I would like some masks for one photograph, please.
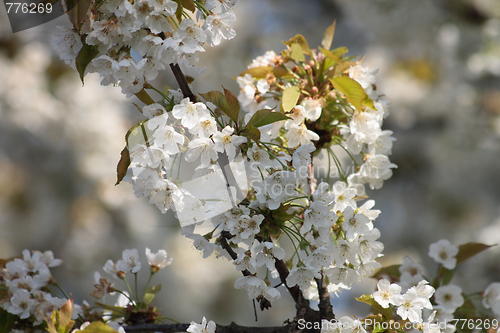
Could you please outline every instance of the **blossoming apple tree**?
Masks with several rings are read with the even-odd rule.
[[[460,287],[451,283],[456,267],[489,246],[471,243],[456,247],[444,239],[431,245],[429,254],[439,265],[435,276],[425,276],[421,265],[405,257],[402,264],[383,268],[376,259],[382,255],[383,244],[379,242],[380,232],[375,226],[379,213],[373,200],[369,200],[364,188],[379,189],[397,167],[389,161],[393,140],[392,131],[382,130],[383,121],[388,114],[388,103],[376,88],[375,71],[365,67],[343,47],[332,48],[335,23],[327,28],[318,49],[311,49],[303,36],[297,35],[285,42],[286,48],[278,54],[270,51],[254,60],[237,78],[240,90],[236,95],[228,90],[193,93],[190,84],[202,71],[194,65],[199,52],[236,36],[231,24],[236,20],[233,10],[236,0],[138,0],[85,0],[67,12],[72,28],[58,28],[52,42],[63,60],[78,72],[82,81],[88,73],[99,73],[103,85],[117,85],[127,97],[136,96],[142,104],[136,106],[145,119],[125,133],[126,144],[117,167],[118,182],[132,182],[136,196],[147,200],[163,213],[173,209],[181,225],[182,232],[205,257],[212,255],[228,259],[242,275],[233,285],[256,301],[261,310],[272,311],[272,302],[281,297],[290,297],[297,309],[295,318],[283,318],[284,326],[263,328],[217,325],[203,317],[201,324],[166,324],[152,303],[161,287],[150,285],[151,278],[172,262],[164,249],[154,253],[145,248],[151,277],[143,291],[137,291],[137,275],[141,265],[138,249],[124,250],[122,260],[105,262],[103,273],[95,272],[95,305],[75,304],[51,276],[50,269],[62,263],[50,252],[24,251],[22,258],[1,261],[1,332],[45,330],[52,332],[178,331],[199,332],[283,332],[306,331],[339,332],[371,332],[419,330],[423,332],[497,330],[500,311],[500,284],[494,282],[481,294],[464,295]],[[354,316],[335,317],[329,298],[369,278],[378,278],[377,289],[372,295],[361,295],[357,300],[371,305],[372,313],[362,319]],[[180,89],[164,89],[151,84],[159,72],[168,70],[175,76]],[[316,180],[315,165],[320,159],[328,165],[326,177]],[[120,293],[119,303],[107,305],[102,299],[112,293]],[[491,309],[493,316],[472,301],[481,298],[483,308]],[[200,233],[200,226],[212,225],[209,233]],[[135,277],[135,286],[128,283],[131,275]]]

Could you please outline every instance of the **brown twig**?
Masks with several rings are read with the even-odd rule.
[[[317,285],[319,297],[319,313],[320,319],[326,319],[330,320],[335,318],[331,304],[330,300],[330,296],[327,288],[323,270],[321,270],[321,279],[314,279]],[[314,176],[313,165],[313,157],[311,153],[311,162],[308,168],[308,179],[309,191],[310,199],[313,200],[313,195],[316,189],[317,181]]]
[[[234,323],[230,323],[232,324],[226,326],[220,325],[216,325],[216,332],[219,333],[284,333],[297,331],[295,326],[291,324],[282,326],[268,327],[254,327],[240,326]],[[143,325],[125,326],[124,328],[127,333],[150,332],[160,332],[164,333],[185,332],[190,324],[141,324]]]
[[[171,62],[170,67],[179,86],[185,98],[187,97],[189,98],[191,102],[195,103],[196,102],[196,98],[195,96],[189,87],[185,77],[178,63],[172,63]]]

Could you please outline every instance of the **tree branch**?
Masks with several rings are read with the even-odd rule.
[[[321,279],[314,279],[317,285],[319,297],[319,315],[320,319],[326,319],[330,320],[335,318],[330,300],[330,296],[327,288],[323,270],[321,270]],[[311,162],[308,168],[308,180],[310,200],[312,201],[314,192],[315,192],[316,188],[317,181],[314,176],[313,163],[313,156],[311,152]]]
[[[321,275],[321,279],[315,279],[318,288],[319,298],[319,306],[318,304],[320,318],[330,320],[335,319],[335,316],[333,312],[333,308],[330,301],[330,295],[327,288],[326,283],[324,276],[324,272],[322,270]]]
[[[228,243],[227,240],[233,237],[228,231],[222,231],[219,240],[223,249],[226,250],[232,259],[235,260],[237,259],[237,255]],[[265,298],[265,297],[260,296],[256,299],[259,303],[261,311],[265,310],[263,309],[268,309],[272,306],[270,301]],[[252,274],[246,269],[241,272],[245,276],[252,276]]]
[[[239,326],[233,322],[229,325],[225,326],[221,325],[216,325],[216,332],[219,333],[283,333],[292,332],[296,330],[293,324],[288,324],[283,326],[267,327],[255,327]],[[125,326],[124,328],[127,333],[150,332],[160,332],[164,333],[185,332],[190,325],[191,324],[140,324],[142,325]]]
[[[195,96],[189,87],[185,77],[178,63],[170,63],[170,67],[179,86],[183,94],[184,98],[188,97],[189,98],[191,102],[195,103],[196,102],[196,98]]]

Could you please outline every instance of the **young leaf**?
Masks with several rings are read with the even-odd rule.
[[[261,79],[266,78],[268,74],[272,72],[276,68],[272,66],[260,66],[258,67],[254,67],[246,70],[238,75],[239,76],[243,76],[246,74],[250,74],[253,78],[257,79]]]
[[[231,119],[236,123],[238,122],[239,117],[240,105],[238,99],[232,92],[228,90],[223,87],[227,104],[227,116]]]
[[[338,63],[327,75],[328,78],[333,78],[343,74],[345,71],[356,64],[355,62],[348,61],[345,61]]]
[[[60,310],[55,310],[49,318],[44,317],[47,325],[47,330],[51,333],[69,333],[73,328],[75,321],[71,320],[71,316],[73,308],[73,300],[71,299],[66,302],[61,308]]]
[[[494,245],[488,245],[480,243],[468,243],[459,246],[459,251],[456,257],[457,258],[457,262],[456,266],[460,265],[462,263],[470,258],[491,247],[496,246]]]
[[[89,324],[84,330],[78,332],[81,333],[118,333],[117,331],[107,324],[103,322],[95,321]]]
[[[324,48],[320,47],[320,50],[325,56],[326,57],[333,60],[337,63],[339,63],[342,61],[339,58],[330,51]]]
[[[196,10],[196,9],[195,5],[192,0],[181,0],[182,7],[183,7],[189,10],[194,13]]]
[[[143,144],[146,142],[147,144],[148,137],[144,138],[142,131],[143,127],[145,130],[144,124],[149,120],[147,119],[142,121],[130,128],[127,132],[125,136],[126,144],[127,142],[127,147],[135,147],[135,145],[139,143]],[[139,136],[140,135],[140,138],[135,138]]]
[[[69,8],[69,17],[70,21],[73,25],[74,29],[79,32],[80,32],[83,25],[85,21],[90,20],[91,16],[92,16],[91,9],[94,3],[94,0],[67,0],[67,8]]]
[[[335,20],[334,23],[325,30],[321,44],[323,48],[329,50],[331,46],[333,39],[335,30],[336,22]]]
[[[245,128],[245,132],[247,136],[248,137],[257,143],[259,142],[261,133],[260,133],[259,129],[253,126],[248,126],[248,124]]]
[[[255,113],[250,119],[247,124],[247,126],[255,127],[259,127],[267,125],[278,121],[290,119],[290,118],[283,114],[279,112],[272,111],[271,109],[262,109],[255,112]]]
[[[348,53],[348,49],[345,47],[340,47],[331,51],[333,55],[334,55],[339,58],[342,58],[344,54]]]
[[[446,285],[450,283],[454,275],[455,271],[455,269],[451,270],[449,270],[443,267],[441,267],[441,269],[439,273],[440,276],[442,276],[442,285]]]
[[[99,53],[97,46],[91,46],[87,44],[83,40],[83,45],[81,49],[76,58],[76,67],[83,85],[84,81],[85,70],[90,62],[96,57]]]
[[[272,74],[276,76],[278,78],[283,78],[287,79],[294,78],[294,75],[286,68],[282,66],[276,66],[278,67],[273,67]]]
[[[10,333],[13,329],[18,318],[19,317],[15,315],[8,312],[3,309],[0,308],[0,333]]]
[[[123,314],[125,311],[126,310],[122,307],[118,306],[114,306],[99,302],[95,302],[95,306],[96,305],[106,310],[110,310],[113,316],[114,315],[123,315]]]
[[[154,104],[155,102],[145,90],[146,89],[142,89],[142,90],[135,94],[138,99],[145,104],[148,105]],[[142,111],[141,112],[142,114]]]
[[[181,22],[182,20],[182,15],[183,9],[182,4],[182,0],[173,0],[178,4],[177,9],[175,14],[178,22]]]
[[[301,47],[298,43],[293,43],[291,46],[291,50],[290,57],[294,60],[301,61],[305,61],[305,58],[304,53]]]
[[[372,99],[371,99],[366,95],[364,99],[363,100],[363,106],[368,107],[373,110],[375,111],[376,109],[374,105],[374,103]]]
[[[385,318],[390,319],[392,318],[393,313],[392,308],[384,308],[378,303],[374,300],[373,296],[369,295],[362,295],[361,297],[355,298],[357,300],[364,303],[371,305],[375,310],[380,312]]]
[[[75,321],[71,319],[71,318],[73,311],[73,298],[71,298],[60,308],[59,313],[59,323],[60,327],[64,327],[67,331],[68,332],[72,329],[75,322]]]
[[[300,91],[299,87],[295,86],[293,86],[286,88],[283,92],[282,103],[283,109],[286,113],[287,112],[291,110],[296,106],[300,96]]]
[[[373,275],[374,278],[379,279],[383,278],[384,276],[388,276],[395,279],[399,279],[399,278],[401,274],[399,270],[400,265],[396,264],[396,265],[387,266],[382,268]]]
[[[152,302],[156,296],[156,295],[161,289],[161,284],[159,284],[159,285],[148,288],[144,294],[143,301],[146,305],[147,306],[149,306]]]
[[[352,79],[347,76],[340,76],[330,79],[336,90],[340,91],[341,93],[345,95],[351,104],[359,111],[361,111],[363,101],[366,95],[366,94],[362,86],[356,81]]]
[[[222,109],[221,105],[227,104],[226,98],[224,94],[222,92],[218,91],[209,91],[209,92],[201,94],[202,93],[198,94],[203,97],[207,102],[210,102]]]
[[[117,181],[115,185],[117,185],[122,181],[126,174],[129,166],[131,162],[129,152],[127,147],[126,147],[122,150],[121,155],[121,157],[118,163],[117,168]]]
[[[301,47],[304,54],[311,56],[311,51],[306,40],[302,35],[298,34],[292,38],[288,41],[283,41],[284,44],[290,47],[291,47],[292,44],[298,43]]]

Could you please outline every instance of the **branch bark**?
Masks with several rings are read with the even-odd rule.
[[[284,333],[297,331],[295,325],[289,324],[283,326],[267,327],[255,327],[239,326],[233,322],[229,325],[225,326],[221,325],[216,325],[216,332],[219,333]],[[177,332],[185,332],[190,325],[191,324],[186,324],[146,324],[130,326],[125,326],[124,328],[127,333],[152,332],[172,333]]]
[[[330,296],[327,288],[323,270],[321,270],[321,279],[314,279],[317,285],[319,297],[319,306],[318,304],[319,312],[319,319],[325,319],[330,320],[335,318],[330,300]],[[317,181],[314,176],[313,163],[313,155],[311,152],[311,162],[308,168],[308,180],[310,200],[313,201],[313,195],[316,189]]]
[[[171,62],[170,67],[179,86],[185,98],[187,97],[189,98],[191,102],[195,103],[196,102],[196,98],[195,96],[189,87],[189,86],[183,73],[178,63],[172,63]]]

